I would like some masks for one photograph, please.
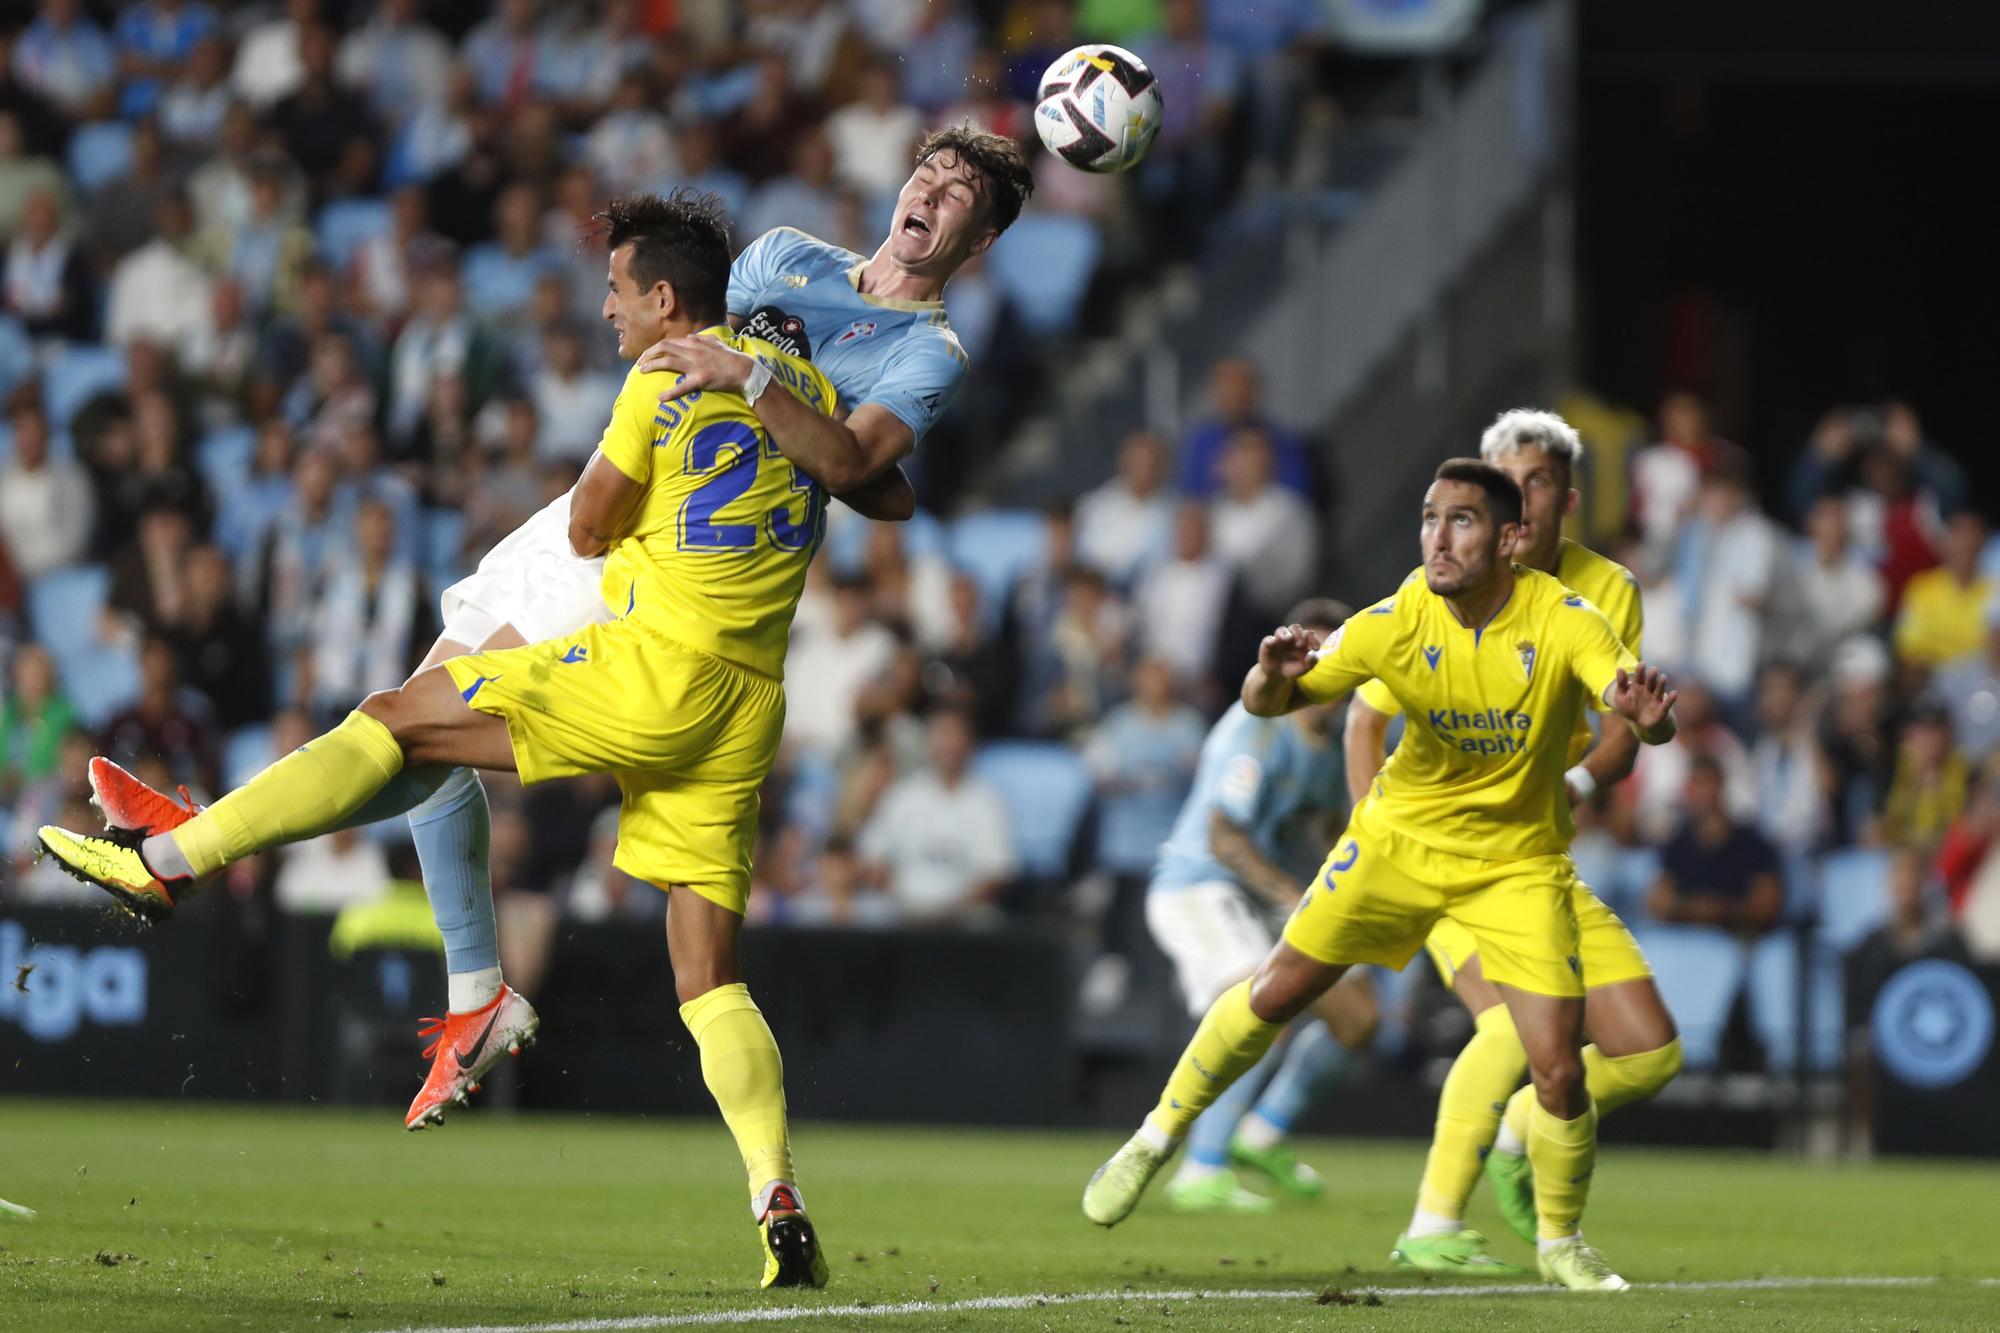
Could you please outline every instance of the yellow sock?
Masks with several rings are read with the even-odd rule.
[[[403,752],[387,726],[357,710],[335,728],[280,759],[172,833],[172,840],[199,878],[264,849],[331,831],[375,794],[403,768]]]
[[[774,1036],[743,983],[719,986],[682,1005],[679,1014],[699,1045],[703,1076],[740,1151],[753,1200],[765,1185],[775,1180],[794,1182],[794,1170],[788,1136],[782,1062]]]
[[[1184,1136],[1191,1123],[1233,1082],[1256,1065],[1285,1027],[1281,1024],[1268,1023],[1256,1015],[1250,1005],[1250,983],[1247,979],[1224,993],[1211,1007],[1171,1075],[1157,1108],[1147,1118],[1158,1133],[1175,1142]]]
[[[1534,1175],[1539,1238],[1551,1241],[1578,1234],[1595,1159],[1597,1115],[1594,1105],[1574,1120],[1563,1120],[1544,1109],[1537,1098],[1529,1100],[1527,1153]]]
[[[1510,1094],[1519,1086],[1527,1070],[1528,1060],[1507,1006],[1497,1003],[1475,1017],[1475,1031],[1454,1062],[1441,1090],[1436,1127],[1419,1192],[1418,1209],[1440,1218],[1463,1219],[1466,1202],[1480,1173],[1482,1154],[1491,1145]]]
[[[1682,1065],[1682,1047],[1678,1036],[1663,1047],[1622,1057],[1605,1057],[1594,1044],[1583,1047],[1587,1089],[1600,1116],[1626,1104],[1652,1097],[1678,1074]],[[1522,1143],[1527,1142],[1528,1104],[1534,1100],[1533,1087],[1523,1086],[1509,1102],[1504,1121],[1511,1134]]]

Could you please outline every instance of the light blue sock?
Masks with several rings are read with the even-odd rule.
[[[409,812],[414,844],[422,867],[425,889],[444,942],[448,972],[456,974],[499,967],[496,920],[489,868],[490,812],[486,796],[476,773],[467,768],[455,768],[433,794]]]
[[[1185,1163],[1196,1166],[1219,1167],[1226,1165],[1228,1147],[1240,1120],[1253,1104],[1264,1079],[1279,1056],[1278,1050],[1273,1050],[1221,1094],[1191,1125],[1185,1141]]]
[[[1254,1105],[1253,1114],[1281,1132],[1289,1132],[1317,1093],[1325,1087],[1348,1062],[1348,1053],[1329,1033],[1322,1022],[1308,1022],[1296,1035],[1285,1052],[1277,1070]]]
[[[399,817],[414,810],[436,793],[454,773],[463,771],[444,765],[426,765],[405,768],[336,828],[342,829],[363,827],[381,821]]]

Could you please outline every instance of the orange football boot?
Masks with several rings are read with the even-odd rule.
[[[516,1055],[535,1038],[540,1019],[525,998],[503,983],[500,994],[480,1009],[425,1020],[418,1035],[433,1038],[422,1054],[433,1061],[430,1073],[406,1114],[406,1129],[414,1131],[443,1123],[447,1106],[467,1106],[470,1093],[479,1091],[479,1081],[504,1054]]]
[[[109,828],[136,830],[147,836],[156,836],[181,826],[200,812],[185,784],[178,788],[179,801],[151,787],[114,762],[101,756],[93,756],[89,762],[88,775],[93,794],[93,803],[99,807]]]

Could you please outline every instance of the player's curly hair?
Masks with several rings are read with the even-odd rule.
[[[613,251],[629,243],[632,247],[628,262],[632,276],[643,290],[665,280],[689,315],[704,323],[720,323],[725,316],[730,265],[730,225],[722,200],[716,195],[680,186],[664,197],[649,193],[627,194],[614,199],[593,219],[607,229],[607,248]]]
[[[1003,232],[1015,221],[1034,188],[1033,178],[1020,144],[1014,139],[982,130],[968,120],[934,131],[922,138],[917,145],[915,161],[918,166],[938,155],[949,152],[959,162],[970,165],[978,177],[980,195],[996,231]]]

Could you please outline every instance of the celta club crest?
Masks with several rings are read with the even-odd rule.
[[[874,321],[862,320],[854,323],[834,340],[835,345],[842,345],[872,335],[876,330],[877,326]]]
[[[1531,682],[1536,658],[1536,649],[1534,644],[1530,641],[1523,640],[1517,644],[1517,650],[1524,672],[1524,676]]]

